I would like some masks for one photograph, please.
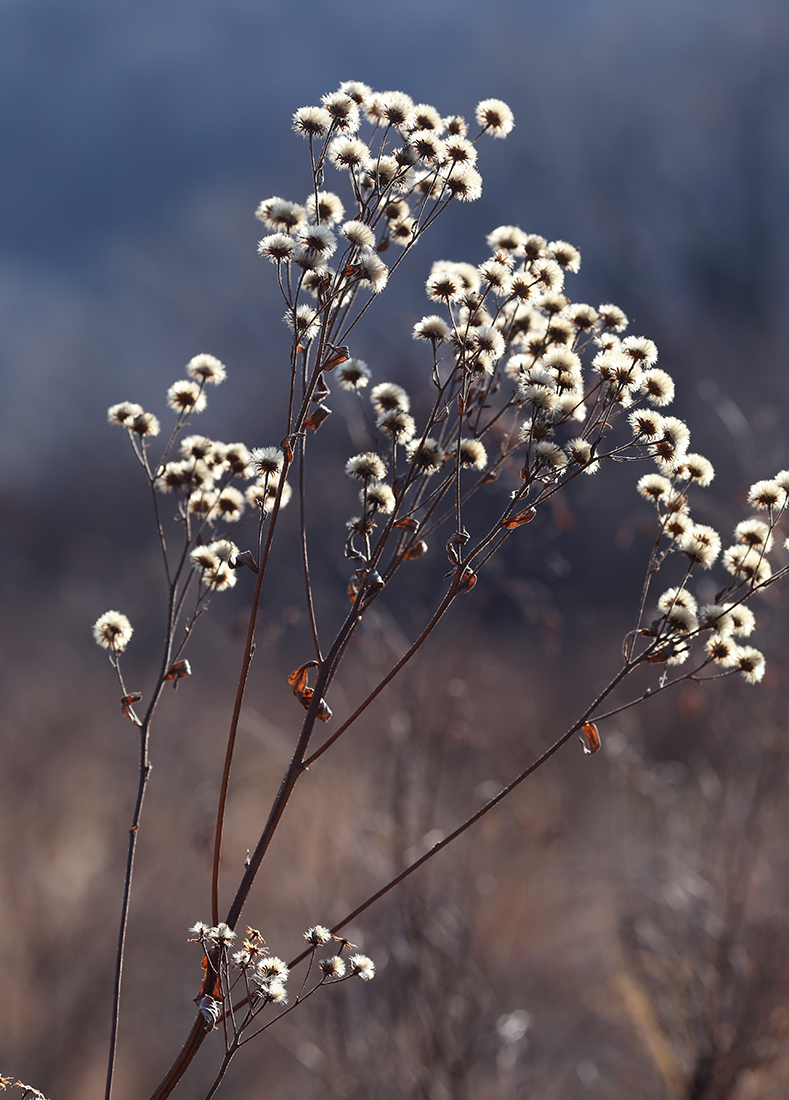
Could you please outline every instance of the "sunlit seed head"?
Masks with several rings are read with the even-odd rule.
[[[374,480],[379,481],[386,476],[386,466],[379,456],[373,452],[364,452],[353,457],[346,463],[345,472],[350,476],[366,482]]]
[[[330,979],[338,979],[344,977],[346,970],[346,965],[344,960],[339,956],[335,956],[321,960],[319,964],[321,970],[326,977]]]
[[[359,107],[354,98],[342,91],[338,91],[322,96],[322,106],[328,113],[336,129],[346,134],[353,134],[359,129],[360,121]]]
[[[450,331],[448,324],[438,315],[433,314],[424,317],[414,325],[412,334],[414,339],[426,340],[437,345],[449,339]]]
[[[227,522],[237,522],[241,517],[245,507],[245,499],[243,493],[234,487],[228,486],[221,490],[216,500],[215,506],[218,517]]]
[[[541,292],[537,283],[528,272],[518,271],[511,278],[509,288],[510,294],[520,302],[525,303],[533,302],[540,296]]]
[[[227,467],[234,476],[251,476],[250,471],[251,456],[249,449],[241,442],[227,445],[224,449],[224,459]]]
[[[461,201],[475,201],[482,195],[482,178],[479,172],[473,167],[469,165],[453,166],[451,171],[444,177],[444,188],[447,193]]]
[[[205,409],[207,403],[205,394],[196,381],[182,380],[173,384],[167,391],[167,403],[169,407],[180,414],[193,413],[198,413]]]
[[[603,303],[598,308],[598,312],[600,320],[605,327],[615,332],[620,332],[624,330],[630,322],[624,312],[618,306],[608,303]]]
[[[720,554],[721,542],[719,534],[711,526],[699,524],[693,524],[688,532],[680,536],[677,542],[678,547],[692,562],[700,565],[705,569],[709,569]],[[677,514],[674,519],[679,519],[681,514]]]
[[[213,441],[206,437],[199,435],[191,435],[182,439],[180,445],[180,449],[184,458],[188,458],[203,459],[210,455],[214,447]]]
[[[767,479],[755,483],[750,487],[747,498],[750,504],[762,509],[780,508],[786,501],[787,493],[775,479]]]
[[[537,234],[526,234],[523,240],[522,245],[524,257],[528,262],[532,262],[547,256],[547,242],[545,238]]]
[[[412,439],[416,433],[416,423],[413,417],[401,409],[391,409],[380,414],[377,419],[377,427],[388,434],[396,443],[401,444],[405,443]]]
[[[540,465],[547,467],[554,470],[559,470],[563,468],[567,465],[567,457],[561,448],[552,442],[546,440],[537,443],[534,448],[533,452],[537,458]]]
[[[370,392],[370,400],[377,414],[396,409],[407,413],[410,408],[410,399],[405,390],[397,384],[384,382],[374,386]]]
[[[195,548],[190,552],[190,557],[194,565],[202,571],[214,570],[220,565],[220,559],[209,546],[204,545]]]
[[[305,106],[297,110],[293,116],[292,129],[299,135],[308,138],[324,138],[331,127],[332,117],[326,109],[315,106]]]
[[[698,620],[694,609],[679,603],[675,603],[673,607],[669,607],[666,611],[665,616],[666,627],[672,631],[678,631],[682,633],[694,633],[698,628]]]
[[[462,293],[460,283],[450,271],[439,272],[431,273],[426,284],[427,295],[433,301],[449,303],[457,301]]]
[[[306,220],[306,211],[303,206],[277,197],[273,197],[260,203],[256,211],[256,216],[272,229],[289,231],[295,229]]]
[[[417,472],[429,476],[437,472],[443,464],[445,459],[443,448],[435,439],[427,438],[423,440],[413,439],[406,444],[406,456]]]
[[[380,107],[382,118],[397,128],[403,129],[410,128],[415,117],[413,100],[407,94],[397,91],[388,91],[380,94],[381,103]]]
[[[683,512],[676,512],[667,514],[663,522],[663,530],[668,536],[678,543],[692,532],[694,525],[693,521],[687,513]]]
[[[110,407],[107,412],[108,422],[131,429],[135,418],[144,412],[143,407],[137,403],[124,401]]]
[[[401,171],[402,166],[394,156],[387,156],[373,157],[369,158],[365,164],[365,178],[363,182],[364,187],[376,188],[383,191],[390,186]]]
[[[283,318],[288,326],[300,341],[312,339],[317,333],[320,325],[320,315],[318,311],[306,305],[298,305],[295,310],[288,310]]]
[[[473,329],[473,336],[474,346],[492,362],[498,361],[505,352],[505,344],[503,336],[493,325],[483,324]]]
[[[450,135],[444,139],[444,152],[446,162],[459,166],[475,167],[477,159],[477,151],[474,145],[464,137],[459,135]]]
[[[361,954],[353,954],[348,961],[352,974],[364,981],[368,981],[372,980],[375,974],[375,963],[368,957]]]
[[[565,241],[559,240],[549,242],[547,249],[552,258],[559,264],[561,268],[576,274],[580,270],[581,258],[580,251],[574,246]]]
[[[628,336],[621,341],[621,351],[630,359],[644,369],[653,367],[659,356],[654,342],[644,337]]]
[[[665,611],[678,607],[684,608],[689,610],[695,614],[698,608],[697,602],[694,596],[685,588],[671,587],[664,592],[660,597],[658,601],[658,606],[660,610]]]
[[[436,108],[431,105],[423,103],[419,103],[414,106],[413,111],[413,124],[414,130],[432,130],[441,133],[445,128],[444,121]]]
[[[600,460],[593,460],[591,444],[586,440],[579,437],[570,440],[565,447],[565,451],[568,457],[568,461],[575,463],[584,467],[584,473],[591,475],[597,473],[600,467]]]
[[[706,641],[705,648],[708,655],[714,662],[725,667],[730,667],[737,663],[736,657],[738,646],[730,636],[714,632]]]
[[[409,137],[408,142],[417,159],[436,165],[442,164],[447,158],[445,146],[442,140],[434,130],[426,129],[412,132]]]
[[[160,423],[157,417],[153,414],[146,412],[140,412],[132,421],[130,426],[132,431],[141,437],[154,437],[158,435],[160,431]]]
[[[468,125],[464,117],[459,115],[453,115],[444,117],[443,124],[448,135],[464,137],[468,129]]]
[[[640,379],[640,387],[648,402],[655,407],[664,407],[673,401],[675,390],[673,379],[665,370],[655,368],[643,372]]]
[[[662,417],[653,410],[637,409],[627,416],[635,437],[639,441],[652,441],[660,436]]]
[[[465,468],[480,470],[484,469],[488,463],[488,458],[486,450],[483,444],[478,439],[464,438],[460,440],[460,465]]]
[[[353,247],[361,249],[372,249],[375,245],[375,234],[369,226],[359,221],[353,220],[344,223],[341,229],[341,233],[350,243]]]
[[[357,81],[345,81],[340,84],[340,90],[350,97],[359,107],[364,108],[366,102],[372,95],[372,90],[368,85]]]
[[[303,935],[304,940],[311,945],[315,947],[324,946],[331,941],[332,935],[327,927],[320,925],[316,925],[308,929]]]
[[[339,224],[344,217],[345,209],[341,200],[335,193],[327,191],[319,191],[317,195],[317,207],[314,193],[308,196],[305,203],[306,210],[311,221],[324,223]]]
[[[714,469],[711,462],[703,456],[698,454],[686,454],[678,471],[680,477],[703,487],[708,486],[714,478]]]
[[[564,312],[567,319],[573,324],[575,328],[581,331],[588,332],[592,331],[598,323],[599,317],[598,312],[590,305],[583,303],[576,303],[568,306]]]
[[[281,448],[270,446],[253,448],[250,455],[252,464],[258,475],[263,476],[279,475],[284,463],[284,455]]]
[[[730,612],[727,605],[710,604],[701,606],[698,612],[700,627],[712,629],[718,636],[727,636],[734,633],[735,621]]]
[[[336,167],[351,170],[361,168],[369,159],[370,151],[367,145],[357,138],[341,136],[332,140],[329,145],[328,155],[329,159]]]
[[[773,538],[768,524],[756,518],[751,518],[741,521],[735,528],[735,536],[738,541],[756,549],[767,552],[772,548]]]
[[[328,225],[322,223],[303,226],[299,233],[300,242],[304,246],[319,253],[322,257],[327,259],[333,254],[337,246],[336,238]]]
[[[531,272],[538,285],[543,292],[560,292],[564,284],[564,273],[560,266],[552,259],[538,259],[531,264]],[[566,299],[562,307],[566,304]]]
[[[350,391],[359,390],[368,385],[371,373],[365,361],[358,358],[349,358],[336,369],[336,377],[343,389]]]
[[[123,614],[114,610],[110,610],[101,615],[94,624],[92,628],[94,639],[98,645],[117,654],[125,651],[133,633],[133,629],[128,618]]]
[[[501,100],[490,98],[478,103],[475,112],[476,121],[486,132],[497,138],[503,139],[511,132],[514,126],[514,116],[508,105]]]
[[[272,263],[280,263],[289,259],[295,246],[293,238],[283,233],[276,233],[265,237],[258,242],[258,254],[267,257]]]
[[[366,488],[360,491],[360,499],[366,500],[368,509],[385,514],[392,514],[396,502],[393,490],[388,484],[376,481],[366,486]]]
[[[722,559],[724,567],[733,576],[758,584],[768,579],[772,573],[772,569],[764,554],[765,550],[740,543],[727,548]]]
[[[746,681],[753,684],[761,681],[765,674],[766,664],[763,654],[754,648],[749,646],[738,647],[736,654],[736,661]]]
[[[213,511],[219,494],[215,490],[209,489],[196,489],[189,495],[187,506],[190,513],[202,518],[207,518]]]
[[[526,235],[519,226],[504,225],[498,227],[487,236],[486,243],[493,253],[500,251],[515,254],[523,254],[523,245]]]
[[[388,281],[389,271],[386,265],[376,254],[371,252],[359,256],[356,261],[358,279],[364,285],[370,288],[374,294],[380,293],[385,287]]]
[[[755,628],[756,622],[754,613],[743,603],[728,608],[732,624],[732,633],[743,637],[747,637],[751,635]]]
[[[482,282],[498,295],[505,296],[509,295],[510,280],[510,273],[506,265],[492,259],[484,262],[478,269]]]

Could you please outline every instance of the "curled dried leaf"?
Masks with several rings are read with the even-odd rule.
[[[458,586],[458,593],[467,593],[477,584],[477,574],[467,567],[464,571]]]
[[[403,560],[414,560],[424,555],[428,549],[428,545],[425,540],[419,540],[410,544],[403,554]]]
[[[350,351],[347,345],[336,347],[330,345],[330,351],[322,365],[322,370],[329,372],[342,363],[346,361],[350,358]]]
[[[583,735],[580,740],[584,753],[588,755],[595,753],[601,748],[601,741],[597,727],[594,723],[588,723],[583,725],[582,730]]]
[[[165,678],[166,681],[172,681],[176,682],[180,679],[190,676],[192,672],[190,664],[188,660],[182,660],[174,663],[170,668]]]
[[[501,526],[507,529],[514,529],[531,521],[536,514],[536,510],[532,507],[530,507],[502,521]]]
[[[318,404],[311,414],[305,420],[305,427],[310,429],[316,431],[327,418],[331,414],[331,410],[325,404]]]

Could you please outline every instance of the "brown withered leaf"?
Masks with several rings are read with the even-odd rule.
[[[428,544],[423,540],[418,540],[410,545],[405,551],[403,555],[403,560],[414,560],[424,555],[428,549]]]
[[[458,588],[458,593],[467,593],[477,584],[477,574],[467,568],[462,577],[461,578]]]
[[[507,519],[502,521],[502,527],[509,529],[514,529],[531,521],[536,514],[536,510],[532,506]]]
[[[299,699],[305,709],[309,709],[315,691],[307,685],[308,670],[316,666],[316,661],[311,661],[295,670],[288,677],[288,683],[291,687],[295,696]],[[321,699],[318,705],[317,717],[322,721],[326,722],[331,718],[332,713],[325,700]]]
[[[322,370],[329,372],[342,363],[350,359],[350,351],[346,344],[340,347],[331,347],[330,353],[322,363]]]
[[[309,664],[298,668],[288,676],[288,683],[297,697],[301,697],[305,690],[312,690],[307,688],[307,678],[308,670],[311,666]]]
[[[182,678],[190,676],[192,672],[190,664],[188,660],[182,660],[174,663],[170,668],[165,678],[166,681],[176,681]]]
[[[589,755],[598,751],[601,747],[601,741],[597,727],[594,723],[588,723],[583,725],[582,730],[583,735],[580,740],[584,753]]]
[[[222,1000],[222,995],[219,971],[212,963],[208,956],[204,955],[202,961],[202,966],[205,971],[199,994],[196,1000],[203,996],[209,996],[220,1001]]]
[[[396,521],[393,526],[397,528],[406,530],[410,532],[416,532],[420,526],[419,521],[412,517],[405,517]]]
[[[123,715],[136,723],[136,719],[132,709],[135,704],[141,701],[142,697],[142,692],[132,692],[122,697],[121,702]]]
[[[482,480],[482,483],[488,483],[492,482],[496,480],[500,477],[500,470],[493,470],[486,474]]]
[[[324,404],[319,404],[305,420],[305,427],[316,431],[327,418],[331,414],[331,410]]]

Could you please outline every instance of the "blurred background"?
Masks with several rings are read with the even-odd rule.
[[[271,268],[256,256],[256,203],[274,193],[303,202],[309,185],[306,146],[290,132],[291,113],[352,78],[467,116],[488,95],[508,101],[517,121],[509,140],[482,145],[483,198],[447,213],[399,271],[353,345],[378,378],[417,383],[411,325],[427,310],[422,284],[434,258],[482,261],[485,233],[504,222],[579,246],[584,265],[567,287],[575,300],[617,303],[656,344],[678,387],[675,406],[719,475],[695,514],[727,529],[742,516],[748,484],[788,466],[787,399],[789,8],[780,0],[590,0],[453,2],[275,6],[263,0],[5,0],[0,7],[0,227],[0,486],[3,520],[0,818],[0,1074],[16,1074],[58,1100],[102,1095],[122,866],[136,780],[136,741],[118,712],[112,673],[90,636],[90,624],[109,606],[126,611],[137,629],[126,667],[131,686],[144,688],[161,635],[162,585],[146,494],[122,434],[106,423],[106,406],[126,398],[164,415],[164,392],[196,352],[217,354],[230,370],[197,430],[252,446],[279,441],[286,336]],[[263,1088],[274,1097],[674,1097],[694,1100],[786,1096],[787,862],[785,604],[778,592],[756,609],[769,670],[762,689],[732,682],[703,692],[691,685],[603,728],[604,752],[586,760],[575,745],[426,871],[363,918],[353,934],[380,966],[373,986],[329,991],[246,1050],[223,1086],[229,1099]],[[649,546],[629,467],[616,479],[589,479],[550,522],[531,525],[425,656],[425,665],[386,693],[357,733],[311,773],[245,917],[263,932],[275,954],[292,957],[306,926],[338,919],[442,831],[448,831],[562,731],[612,671],[635,609]],[[248,593],[243,584],[214,604],[190,655],[196,675],[160,708],[131,918],[116,1098],[147,1096],[172,1061],[192,1022],[200,956],[184,930],[208,912],[209,839]],[[283,680],[309,649],[292,555],[283,543],[277,593],[268,605],[236,770],[227,880],[234,880],[278,783],[299,714]],[[431,596],[427,572],[403,607],[381,608],[339,686],[338,713],[387,667]],[[321,613],[344,607],[346,574],[336,492],[317,483]],[[339,401],[324,438],[343,463],[356,432],[353,405]],[[183,1095],[203,1095],[218,1053],[206,1046]]]

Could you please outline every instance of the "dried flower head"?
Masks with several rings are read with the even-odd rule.
[[[252,450],[250,455],[252,464],[259,476],[278,476],[283,467],[284,455],[281,449],[277,447],[257,447]]]
[[[94,639],[98,645],[105,649],[118,653],[124,652],[132,636],[133,629],[128,618],[123,614],[114,610],[110,610],[99,617],[92,627]]]
[[[410,407],[410,400],[405,390],[397,384],[391,383],[381,383],[372,388],[370,395],[370,400],[376,412],[381,413],[395,409],[408,412]]]
[[[511,110],[505,102],[492,98],[481,101],[477,106],[475,112],[476,120],[483,130],[496,138],[505,138],[512,130],[514,126],[514,118]]]
[[[385,464],[378,455],[372,452],[365,452],[350,458],[345,467],[345,472],[350,476],[363,481],[382,480],[386,474],[386,468]]]
[[[168,406],[179,414],[184,415],[192,412],[199,413],[206,407],[206,396],[196,381],[183,380],[173,384],[167,391],[167,400]]]
[[[358,390],[368,385],[371,373],[365,361],[357,358],[349,358],[337,368],[336,376],[342,388],[349,391]]]
[[[186,366],[186,371],[189,376],[204,384],[208,383],[216,385],[225,380],[227,374],[226,367],[214,356],[203,353],[193,357]]]
[[[131,429],[135,418],[143,413],[143,406],[132,402],[125,401],[114,405],[109,408],[107,413],[109,422]]]

